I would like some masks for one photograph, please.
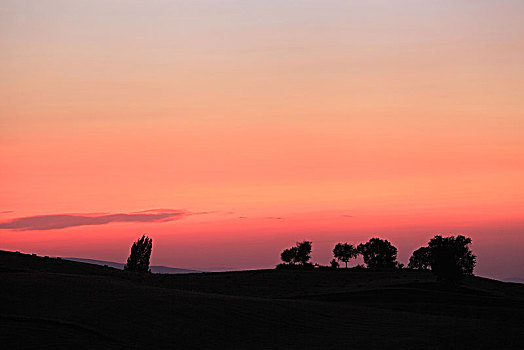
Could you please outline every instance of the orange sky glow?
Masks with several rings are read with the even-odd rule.
[[[152,264],[198,269],[237,268],[270,268],[279,262],[279,253],[299,240],[313,240],[313,262],[328,264],[336,242],[362,243],[374,235],[389,240],[399,249],[399,261],[406,264],[413,250],[425,244],[434,234],[471,236],[478,259],[476,274],[495,278],[524,277],[524,3],[520,1],[290,1],[159,1],[131,0],[26,1],[0,0],[0,236],[0,248],[49,255],[125,261],[132,241],[145,233],[154,239]],[[47,229],[7,227],[14,219],[44,215],[78,214],[92,216],[139,213],[149,209],[170,219],[154,221],[118,221]]]

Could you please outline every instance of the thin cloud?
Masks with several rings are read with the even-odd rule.
[[[201,213],[191,213],[183,210],[161,209],[130,213],[106,214],[69,214],[43,215],[17,218],[6,221],[0,223],[0,229],[12,229],[21,231],[32,230],[43,230],[62,229],[72,227],[90,225],[103,225],[111,223],[124,222],[144,222],[153,223],[166,222],[178,220],[188,216]]]
[[[252,218],[244,216],[239,216],[238,219],[257,219],[274,220],[283,220],[286,218],[282,217],[278,217],[274,216],[270,217],[254,217]]]

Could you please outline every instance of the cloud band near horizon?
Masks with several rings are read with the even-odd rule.
[[[62,229],[70,227],[93,225],[103,225],[111,223],[124,222],[141,222],[158,223],[179,220],[185,217],[200,213],[193,213],[183,210],[160,209],[156,210],[148,210],[139,212],[131,213],[103,214],[65,214],[43,215],[15,218],[4,222],[0,222],[0,229],[11,229],[21,231]]]

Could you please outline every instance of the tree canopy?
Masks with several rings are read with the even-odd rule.
[[[476,257],[472,252],[468,246],[472,243],[471,238],[460,235],[454,236],[444,237],[437,235],[429,241],[428,246],[432,271],[441,279],[452,281],[456,281],[460,279],[465,275],[472,275],[476,262]]]
[[[297,242],[296,244],[297,252],[296,250],[295,262],[299,263],[303,265],[307,264],[311,257],[310,255],[312,250],[312,242],[310,241],[305,241],[301,242]]]
[[[413,269],[428,270],[431,265],[431,259],[429,247],[421,247],[413,252],[412,256],[410,257],[408,267]]]
[[[127,260],[127,264],[124,266],[124,270],[135,272],[149,272],[150,257],[152,249],[152,239],[144,235],[139,239],[132,244],[130,255]]]
[[[304,241],[302,242],[297,242],[295,247],[290,248],[284,250],[281,254],[281,258],[284,263],[295,265],[294,264],[306,265],[311,258],[312,242],[310,241]]]
[[[296,257],[297,249],[296,247],[291,247],[293,248],[285,249],[281,254],[281,260],[285,263],[289,263],[287,264],[294,263],[295,257]]]
[[[358,251],[353,245],[346,243],[337,243],[333,250],[334,257],[338,260],[345,263],[345,267],[347,268],[347,265],[349,260],[357,257],[358,255]]]
[[[357,248],[359,253],[362,254],[364,261],[368,268],[393,268],[397,266],[396,258],[397,256],[397,248],[392,245],[389,241],[378,238],[371,238],[367,243],[363,244],[359,244]]]

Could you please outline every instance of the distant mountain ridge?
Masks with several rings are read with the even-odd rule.
[[[83,258],[65,257],[62,259],[73,261],[93,264],[105,266],[106,265],[110,267],[122,270],[125,264],[116,262],[99,260]],[[199,273],[203,271],[176,268],[163,266],[150,266],[151,272],[155,273],[170,274],[180,274],[195,273]]]
[[[524,285],[524,278],[518,277],[509,277],[511,278],[506,278],[501,281],[507,282],[518,283],[523,283]]]

